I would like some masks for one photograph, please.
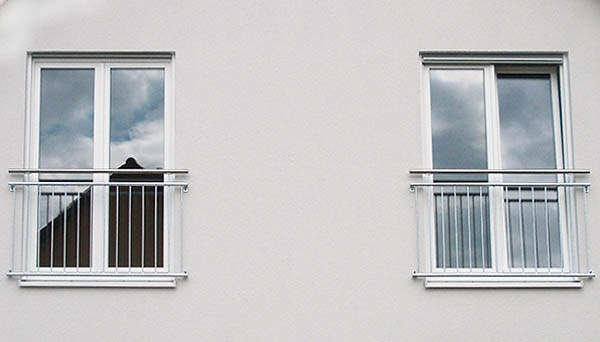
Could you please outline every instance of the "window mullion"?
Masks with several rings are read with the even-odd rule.
[[[94,119],[94,168],[107,168],[106,147],[107,132],[106,129],[107,88],[107,81],[104,63],[97,63],[95,67]],[[92,271],[97,272],[103,272],[105,268],[105,236],[107,228],[106,223],[108,219],[107,206],[108,188],[97,186],[92,188],[92,212],[92,234],[91,249]],[[109,176],[106,174],[93,174],[93,182],[107,182]]]
[[[502,169],[501,156],[500,131],[496,77],[494,65],[489,65],[485,67],[485,93],[486,127],[488,132],[487,136],[488,164],[489,169]],[[490,224],[492,256],[492,264],[495,269],[500,272],[507,270],[507,260],[506,237],[505,233],[504,194],[502,188],[497,187],[495,188],[490,188]],[[502,175],[494,174],[488,174],[488,182],[502,182]]]

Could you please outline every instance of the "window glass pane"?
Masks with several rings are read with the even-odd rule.
[[[430,80],[433,168],[464,169],[487,169],[486,129],[483,70],[430,70]],[[434,188],[436,243],[436,265],[440,268],[491,268],[491,248],[488,189],[484,187],[462,187],[445,186]],[[487,175],[435,175],[435,181],[487,181]]]
[[[114,168],[139,169],[155,169],[164,167],[164,69],[119,69],[111,69],[110,122],[110,166]],[[109,238],[108,261],[109,267],[127,268],[132,267],[164,267],[164,247],[163,228],[164,193],[162,187],[148,186],[144,187],[132,186],[110,186],[109,205]],[[110,176],[110,182],[163,182],[163,174],[115,174]]]
[[[144,168],[164,168],[164,69],[111,69],[110,118],[110,166],[116,168],[124,164],[129,157],[133,158]]]
[[[94,69],[63,69],[43,68],[41,72],[40,87],[40,121],[39,164],[40,168],[93,168]],[[91,188],[83,186],[39,186],[38,191],[38,203],[37,263],[38,267],[90,267],[90,256]],[[88,178],[89,175],[41,175],[41,180],[59,179],[63,181]]]
[[[556,168],[556,153],[552,104],[551,80],[548,74],[531,75],[521,74],[498,74],[498,91],[502,160],[502,167],[508,169],[551,168]],[[504,177],[505,180],[516,181],[532,181],[532,176],[523,176],[513,175]],[[552,182],[556,180],[555,176],[546,175],[544,176],[534,176],[536,181],[548,181]]]
[[[431,104],[433,168],[482,169],[487,169],[486,129],[484,95],[483,70],[430,70],[430,86]],[[438,175],[435,180],[484,180],[488,178],[484,175],[450,176]]]
[[[503,168],[525,169],[532,168],[548,168],[552,169],[557,167],[551,83],[550,74],[498,74],[498,91],[502,160]],[[519,188],[514,187],[505,191],[505,206],[508,231],[507,235],[510,242],[508,254],[512,267],[562,267],[561,252],[559,202],[557,188]],[[504,182],[556,182],[558,178],[554,175],[504,175]]]
[[[93,129],[94,87],[94,69],[41,69],[40,107],[40,135],[39,164],[40,168],[93,168]]]

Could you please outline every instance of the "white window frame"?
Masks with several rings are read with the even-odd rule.
[[[557,169],[566,168],[574,168],[568,73],[568,54],[563,52],[531,53],[496,52],[432,51],[425,51],[420,53],[422,126],[423,146],[422,152],[424,169],[433,169],[433,145],[429,70],[441,69],[462,70],[483,70],[484,103],[488,169],[502,169],[501,148],[497,79],[497,74],[550,74],[551,80],[553,118]],[[516,278],[522,268],[509,267],[506,225],[503,204],[503,189],[499,188],[494,189],[490,188],[489,197],[491,264],[484,272],[514,272]],[[539,279],[522,277],[516,280],[483,279],[451,277],[447,279],[426,279],[427,287],[491,287],[506,287],[539,287]],[[574,216],[563,191],[559,192],[561,246],[565,273],[569,271],[571,249],[568,245],[567,233],[568,225],[566,219]],[[426,225],[429,238],[429,252],[425,259],[432,267],[432,272],[444,271],[436,263],[435,211],[430,204],[422,213],[420,218]],[[555,286],[562,287],[572,278],[548,280],[541,287]],[[428,203],[433,203],[433,188],[420,190],[427,198]],[[503,178],[502,174],[488,174],[488,182],[502,182]],[[433,175],[423,175],[423,182],[433,182]],[[458,273],[469,272],[469,268],[459,268]],[[524,272],[535,272],[537,268],[525,268]],[[566,176],[557,175],[557,181],[564,181]],[[571,283],[574,287],[579,287],[580,283]],[[552,271],[562,270],[551,267]],[[445,269],[450,273],[455,269]]]
[[[41,70],[45,68],[70,69],[94,69],[93,168],[98,169],[110,168],[110,74],[112,69],[144,69],[151,68],[164,70],[164,169],[172,169],[174,165],[175,118],[174,113],[174,53],[55,53],[29,53],[28,57],[25,150],[25,169],[39,169],[40,102]],[[92,273],[106,274],[107,279],[99,277],[64,276],[56,281],[57,277],[31,276],[23,277],[20,284],[30,286],[64,286],[66,280],[70,286],[92,286],[174,287],[175,283],[173,277],[160,277],[160,272],[168,272],[168,266],[175,262],[172,251],[176,248],[176,242],[171,239],[170,229],[174,229],[176,218],[171,215],[170,210],[175,200],[175,192],[169,187],[164,187],[163,218],[163,267],[151,268],[159,275],[150,281],[135,278],[115,277],[116,272],[145,272],[141,267],[126,269],[113,267],[109,267],[108,213],[109,190],[107,186],[101,191],[94,191],[92,198],[91,250],[90,259]],[[22,242],[22,257],[26,271],[50,271],[50,268],[37,267],[37,199],[37,190],[29,189],[25,192],[26,198],[23,219],[26,232]],[[93,182],[108,182],[110,175],[105,173],[97,173],[91,177]],[[25,182],[39,182],[39,173],[25,174]],[[174,181],[174,174],[164,174],[164,182]],[[67,272],[77,270],[73,268],[54,267]],[[78,273],[85,273],[84,268],[78,268]]]

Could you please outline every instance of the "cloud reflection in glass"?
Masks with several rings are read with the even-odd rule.
[[[128,157],[133,157],[145,168],[164,168],[164,69],[111,69],[110,120],[110,167],[118,167],[123,164]]]
[[[40,138],[39,167],[44,168],[93,168],[93,135],[94,89],[94,69],[54,69],[41,69],[40,110]]]

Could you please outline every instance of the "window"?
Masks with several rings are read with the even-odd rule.
[[[174,250],[182,247],[175,240],[176,233],[181,234],[181,195],[188,185],[174,182],[175,174],[187,172],[173,169],[172,54],[31,54],[30,59],[30,102],[26,169],[12,171],[25,173],[25,182],[18,183],[24,199],[22,223],[23,231],[22,272],[17,273],[23,285],[56,284],[81,284],[98,276],[109,277],[102,284],[131,286],[174,285],[174,278],[183,275]],[[88,282],[92,287],[99,283]]]
[[[410,189],[421,194],[419,222],[424,224],[430,247],[425,256],[427,272],[416,272],[428,279],[430,286],[456,284],[458,279],[468,279],[470,286],[475,282],[492,280],[492,286],[499,286],[499,279],[526,280],[525,286],[540,285],[580,286],[579,277],[590,275],[581,271],[588,266],[583,245],[585,238],[585,213],[583,207],[589,184],[573,182],[575,175],[589,173],[585,170],[573,170],[570,151],[569,118],[567,108],[565,55],[559,54],[473,54],[469,55],[422,53],[426,143],[425,170],[412,170],[416,174],[421,174],[426,182],[413,184]],[[544,276],[545,282],[540,282],[538,276]]]

